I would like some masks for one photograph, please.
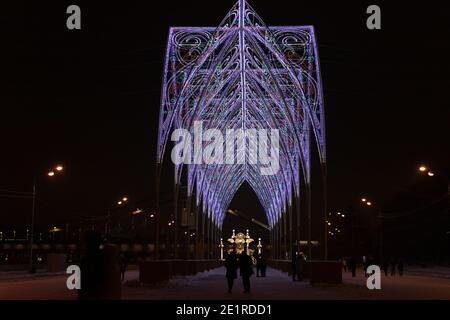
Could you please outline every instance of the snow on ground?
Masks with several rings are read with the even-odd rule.
[[[450,300],[450,280],[443,277],[436,277],[436,270],[430,275],[413,273],[394,277],[381,275],[381,290],[368,290],[365,285],[366,280],[360,270],[354,279],[349,272],[343,275],[344,284],[335,286],[321,285],[312,286],[307,282],[293,282],[287,274],[271,268],[267,269],[267,278],[258,278],[254,276],[251,279],[252,291],[249,295],[242,293],[242,285],[241,278],[236,279],[233,294],[228,295],[224,267],[192,276],[174,278],[167,283],[154,286],[144,286],[138,283],[139,270],[131,270],[127,272],[122,291],[122,299],[137,299],[188,300],[192,299],[255,300],[259,299],[294,300],[329,299],[443,299]],[[66,289],[66,275],[49,275],[43,276],[25,277],[6,280],[0,276],[0,300],[7,299],[76,299],[76,292]]]
[[[235,299],[239,300],[266,299],[289,300],[308,299],[450,299],[450,280],[441,278],[406,275],[402,277],[381,276],[381,290],[368,290],[366,286],[366,279],[360,271],[354,279],[348,272],[343,275],[344,284],[331,286],[325,285],[310,286],[307,281],[299,282],[293,282],[287,274],[270,268],[268,269],[266,278],[251,277],[252,291],[249,295],[242,293],[243,288],[240,277],[235,282],[235,287],[232,294],[228,295],[224,268],[220,268],[191,277],[173,279],[164,286],[149,287],[133,285],[133,280],[139,276],[137,272],[128,274],[128,280],[123,289],[123,299],[178,299],[182,300],[189,299]]]

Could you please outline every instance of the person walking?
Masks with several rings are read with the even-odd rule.
[[[244,250],[240,256],[239,259],[239,264],[240,274],[242,278],[244,290],[244,293],[250,293],[250,277],[253,273],[252,262],[251,258],[247,254]]]
[[[400,276],[403,276],[404,268],[404,264],[402,259],[400,259],[397,266],[398,270]]]
[[[391,276],[395,276],[396,270],[396,262],[393,258],[390,262],[391,272]]]
[[[356,262],[354,257],[351,257],[349,261],[349,266],[352,273],[352,277],[356,277]]]
[[[368,266],[369,266],[368,262],[368,258],[365,256],[362,257],[363,262],[364,276],[367,277],[368,277],[367,270]]]
[[[260,273],[262,276],[262,256],[263,255],[259,254],[256,259],[256,268],[257,272],[256,273],[256,277],[260,277]]]
[[[234,281],[237,277],[238,260],[236,254],[233,249],[227,256],[225,260],[226,275],[228,286],[228,293],[232,293],[232,289],[233,287]]]
[[[306,260],[304,255],[303,252],[300,252],[297,257],[296,266],[297,281],[302,281],[305,268],[305,264]]]
[[[121,278],[122,283],[124,280],[125,274],[127,269],[128,261],[128,260],[125,254],[123,252],[120,256],[120,260],[119,262],[120,266]]]
[[[293,251],[292,254],[291,260],[292,272],[292,277],[293,281],[297,281],[297,263],[297,252]]]
[[[389,260],[387,259],[385,259],[383,263],[383,269],[386,277],[387,275],[388,277],[389,271]]]
[[[261,254],[261,275],[262,277],[266,277],[266,273],[267,265],[266,259]]]

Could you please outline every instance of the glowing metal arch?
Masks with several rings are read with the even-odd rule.
[[[217,227],[221,228],[226,211],[234,195],[245,180],[254,190],[266,213],[270,227],[274,226],[292,204],[293,197],[298,203],[300,195],[300,175],[310,184],[310,131],[316,142],[320,160],[323,165],[326,161],[325,146],[324,113],[318,55],[313,26],[268,27],[245,1],[239,0],[217,28],[203,27],[171,28],[168,39],[162,89],[157,158],[158,164],[162,162],[170,131],[174,128],[192,129],[194,121],[201,121],[209,127],[221,130],[241,128],[246,129],[278,129],[280,133],[280,170],[276,175],[268,176],[261,175],[257,166],[249,163],[248,159],[252,156],[247,150],[241,155],[245,160],[243,165],[216,165],[194,164],[186,165],[188,193],[190,199],[195,187],[197,205],[203,204],[203,210]],[[175,182],[179,186],[183,165],[176,165]]]

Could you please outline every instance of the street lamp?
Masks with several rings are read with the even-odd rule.
[[[433,177],[434,175],[434,173],[430,171],[428,172],[428,176]]]
[[[420,166],[419,169],[420,172],[425,172],[427,169],[428,168],[424,166]]]
[[[30,273],[34,273],[35,272],[34,268],[33,253],[34,228],[35,220],[36,202],[37,178],[35,177],[33,182],[32,201],[32,210],[31,223],[30,244]],[[51,177],[55,176],[55,171],[58,173],[62,172],[64,168],[63,167],[62,165],[57,165],[54,169],[53,171],[50,171],[46,174],[50,177]]]
[[[126,197],[124,197],[116,203],[119,205],[125,204],[128,200],[128,198]]]

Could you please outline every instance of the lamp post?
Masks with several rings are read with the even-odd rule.
[[[37,178],[35,177],[33,182],[32,199],[32,207],[31,222],[30,243],[30,273],[35,273],[34,263],[33,258],[34,233],[35,217],[36,210],[37,182]],[[63,166],[59,165],[57,165],[54,169],[53,171],[48,171],[47,176],[51,177],[55,176],[56,173],[59,173],[63,171]]]
[[[259,256],[262,252],[262,247],[261,238],[258,238],[258,244],[257,246],[258,250],[258,254]]]
[[[224,251],[223,238],[220,238],[220,243],[219,247],[221,251],[220,252],[220,259],[223,260],[224,260]]]

